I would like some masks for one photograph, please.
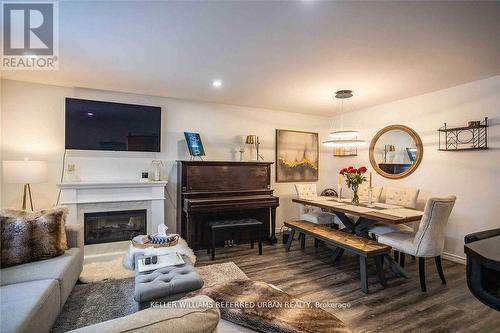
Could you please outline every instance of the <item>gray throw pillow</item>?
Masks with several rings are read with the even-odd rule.
[[[67,243],[65,229],[65,221],[67,213],[67,208],[57,207],[52,209],[35,212],[31,212],[5,209],[0,211],[1,253],[1,268],[17,265],[34,261],[46,259],[62,255],[67,248]]]

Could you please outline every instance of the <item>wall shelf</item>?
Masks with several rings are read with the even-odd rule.
[[[488,149],[487,138],[488,119],[486,116],[481,123],[472,126],[452,127],[447,127],[446,123],[438,130],[439,136],[439,151],[456,151],[479,150]]]

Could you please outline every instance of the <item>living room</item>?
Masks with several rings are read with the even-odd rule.
[[[198,332],[402,332],[411,330],[434,332],[463,331],[492,332],[500,327],[498,180],[495,167],[500,164],[500,44],[500,3],[493,1],[404,2],[294,1],[127,1],[15,3],[2,1],[3,49],[0,88],[0,187],[2,244],[1,295],[1,332],[131,331]]]

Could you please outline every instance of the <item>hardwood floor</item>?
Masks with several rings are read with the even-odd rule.
[[[300,242],[294,241],[290,252],[285,252],[283,244],[279,243],[274,246],[264,245],[263,255],[259,257],[257,248],[251,249],[249,245],[239,245],[235,247],[217,249],[215,261],[211,261],[205,250],[197,252],[198,260],[196,266],[233,261],[252,279],[268,282],[305,301],[351,303],[350,309],[324,309],[334,314],[347,323],[354,332],[500,332],[500,313],[482,304],[472,296],[467,287],[465,277],[465,266],[446,260],[442,262],[447,285],[442,285],[434,264],[434,260],[426,260],[427,294],[420,291],[418,275],[418,260],[412,261],[408,256],[405,267],[411,277],[407,279],[394,277],[387,267],[385,271],[389,286],[385,289],[378,283],[374,261],[368,260],[369,286],[369,294],[361,293],[358,276],[358,260],[354,255],[346,253],[334,266],[331,256],[332,250],[322,245],[318,249],[314,248],[312,240],[308,238],[305,250],[300,250]]]

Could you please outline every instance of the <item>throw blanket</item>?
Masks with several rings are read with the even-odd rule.
[[[194,265],[196,261],[196,257],[192,249],[190,248],[185,240],[179,237],[178,243],[174,246],[168,247],[158,247],[160,248],[149,247],[145,249],[140,249],[136,248],[130,244],[129,246],[128,253],[124,257],[122,262],[124,267],[131,270],[135,270],[135,262],[134,257],[137,255],[161,255],[165,254],[178,252],[179,254],[187,256],[191,261]]]
[[[346,333],[351,332],[342,321],[335,316],[319,308],[313,307],[308,308],[276,307],[260,307],[256,306],[251,308],[245,307],[230,308],[225,306],[220,308],[222,318],[242,326],[264,333]],[[298,303],[303,302],[263,282],[247,280],[234,280],[229,282],[220,284],[193,292],[188,297],[201,294],[208,296],[217,302],[248,302],[273,304]]]

